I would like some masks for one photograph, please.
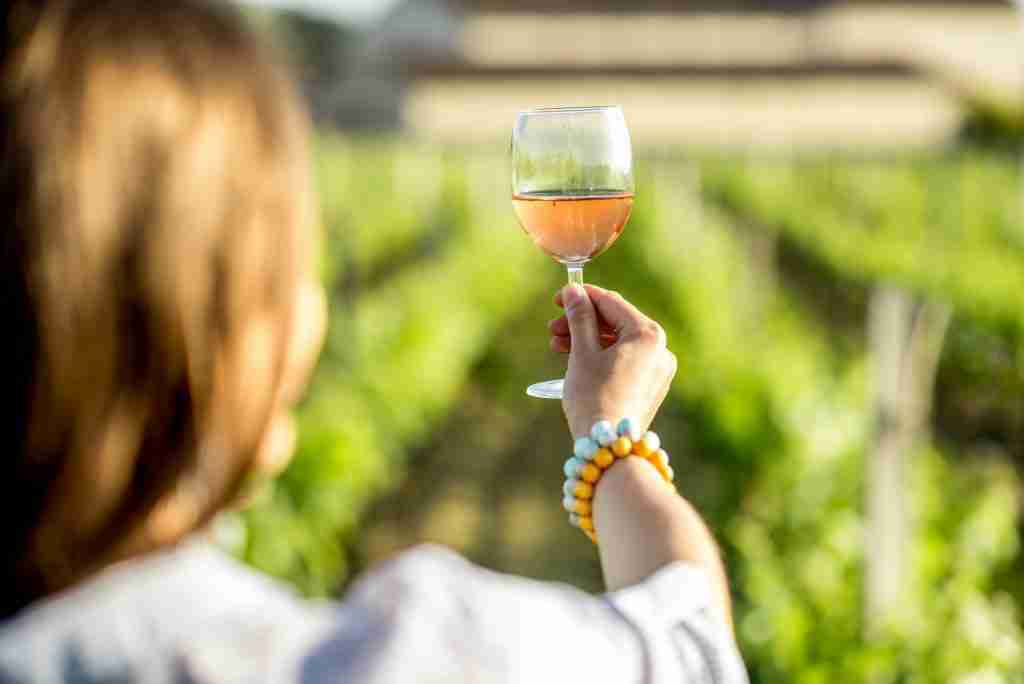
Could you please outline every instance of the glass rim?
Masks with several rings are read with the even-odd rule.
[[[576,105],[547,107],[539,107],[518,111],[519,116],[581,112],[594,112],[612,110],[621,110],[621,106],[617,104],[611,104],[607,105],[577,106]]]

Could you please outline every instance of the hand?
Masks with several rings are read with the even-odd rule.
[[[676,358],[666,347],[665,333],[661,327],[616,293],[591,285],[565,287],[556,298],[556,304],[565,308],[566,315],[549,323],[552,350],[570,354],[564,390],[563,407],[573,437],[587,436],[593,423],[601,419],[615,420],[630,416],[646,430],[666,396],[677,367]]]

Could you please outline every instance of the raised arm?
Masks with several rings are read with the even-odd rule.
[[[563,406],[573,437],[586,436],[594,422],[605,418],[614,422],[625,416],[640,421],[644,430],[650,424],[668,391],[676,370],[676,358],[667,348],[663,328],[617,294],[588,284],[583,288],[565,288],[557,300],[565,308],[566,316],[551,323],[553,349],[570,353]],[[655,468],[640,458],[627,458],[613,465],[599,483],[594,496],[594,521],[606,586],[610,592],[638,583],[670,563],[683,560],[703,569],[711,581],[714,603],[723,619],[731,624],[731,609],[727,578],[715,543],[703,520],[688,502],[665,485]]]

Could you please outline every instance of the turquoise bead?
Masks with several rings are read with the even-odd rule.
[[[591,439],[602,447],[608,447],[618,436],[610,422],[606,420],[601,420],[594,424],[591,431]]]
[[[563,507],[567,512],[572,513],[574,512],[576,503],[576,498],[569,496],[563,497]]]
[[[623,418],[619,423],[617,427],[617,433],[621,436],[627,437],[633,442],[639,441],[644,436],[638,423],[630,418]]]
[[[574,457],[570,457],[565,463],[563,467],[563,472],[567,478],[573,478],[577,476],[579,467],[582,465],[583,461]]]
[[[573,527],[580,528],[580,516],[575,513],[569,513],[569,522]]]
[[[589,437],[581,437],[574,442],[574,453],[576,457],[585,460],[590,460],[599,447],[597,443]]]
[[[569,479],[564,483],[563,488],[563,492],[565,496],[570,497],[575,497],[576,488],[580,483],[580,481],[576,479]]]

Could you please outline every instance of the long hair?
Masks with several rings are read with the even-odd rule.
[[[111,563],[169,542],[147,533],[146,521],[168,501],[187,513],[191,529],[203,524],[233,498],[248,472],[274,407],[312,215],[306,119],[287,74],[227,6],[199,0],[151,3],[125,0],[8,1],[0,45],[0,208],[4,218],[0,255],[7,352],[0,355],[0,372],[8,398],[1,440],[8,452],[0,464],[0,493],[11,512],[0,523],[6,549],[0,561],[0,615],[6,615]],[[272,344],[251,345],[247,330],[262,329]]]

